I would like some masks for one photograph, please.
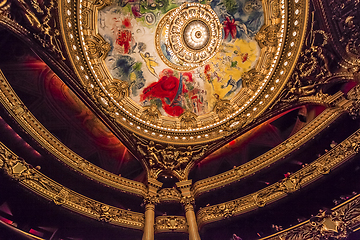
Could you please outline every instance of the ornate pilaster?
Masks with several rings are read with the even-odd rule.
[[[181,192],[183,197],[182,196],[181,202],[183,205],[185,210],[185,214],[188,225],[189,236],[189,240],[201,240],[198,230],[198,227],[195,214],[193,205],[195,201],[192,193],[190,189],[192,182],[192,180],[185,180],[187,181],[183,181],[176,183],[177,187],[179,188]]]
[[[160,202],[159,201],[157,193],[158,190],[162,185],[163,184],[155,179],[150,179],[152,178],[148,179],[148,192],[147,196],[144,197],[145,211],[145,219],[144,230],[142,240],[154,240],[155,212],[155,205]]]

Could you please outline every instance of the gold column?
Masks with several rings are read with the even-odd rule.
[[[153,178],[149,178],[148,181],[148,193],[146,197],[144,198],[145,208],[145,221],[142,240],[154,240],[155,216],[155,205],[159,202],[157,193],[158,189],[160,189],[162,185],[162,183]]]
[[[188,203],[184,205],[185,210],[186,218],[188,225],[189,236],[189,240],[201,240],[198,230],[198,229],[194,208],[191,202]]]
[[[145,207],[145,222],[143,235],[142,240],[154,240],[154,230],[155,214],[154,209],[155,211],[155,204],[151,203],[147,203]]]
[[[191,189],[192,180],[185,180],[187,181],[183,181],[176,183],[177,186],[180,190],[183,196],[181,202],[184,206],[186,219],[188,224],[189,238],[189,240],[201,240],[198,229],[198,227],[195,214],[193,205],[194,203],[194,198],[191,192],[190,187]]]

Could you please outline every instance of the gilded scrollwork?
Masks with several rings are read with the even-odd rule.
[[[335,239],[341,240],[342,239],[346,239],[355,227],[359,226],[360,210],[360,199],[359,195],[358,195],[339,207],[335,207],[334,209],[330,210],[320,210],[319,213],[308,220],[297,226],[281,232],[271,237],[264,238],[264,239],[273,240],[277,239],[292,240],[299,239],[308,240],[312,239],[316,240]]]
[[[10,12],[11,4],[9,0],[1,0],[0,3],[0,16],[3,16],[7,18],[10,18]]]
[[[122,100],[124,98],[129,96],[129,85],[127,82],[119,80],[114,80],[111,84],[107,86],[107,90],[114,99],[118,101]]]
[[[186,174],[185,170],[187,165],[197,160],[202,156],[203,156],[207,148],[207,145],[203,146],[189,146],[185,147],[181,146],[174,146],[170,145],[166,146],[156,143],[152,140],[148,141],[139,137],[134,134],[134,137],[136,141],[137,150],[144,159],[146,164],[149,168],[148,173],[150,177],[155,178],[163,171],[174,173],[175,176],[182,180],[186,178]]]
[[[242,75],[243,85],[243,86],[248,88],[254,91],[255,90],[257,89],[260,83],[260,82],[264,80],[264,74],[263,74],[255,69],[251,69],[250,71],[246,72]]]
[[[359,13],[358,15],[360,5],[358,1],[346,1],[342,0],[336,1],[333,0],[329,2],[330,8],[332,12],[332,18],[336,27],[339,32],[340,43],[343,47],[346,53],[348,54],[351,65],[360,66],[360,28],[359,26],[360,22]]]
[[[88,36],[85,38],[85,42],[87,47],[87,51],[89,54],[90,58],[97,59],[104,59],[107,55],[111,48],[110,44],[103,39],[100,35],[95,35],[97,36]]]
[[[173,188],[162,188],[158,193],[160,202],[161,201],[180,201],[181,197],[181,194],[177,189]]]
[[[268,47],[274,47],[278,45],[278,35],[280,28],[280,24],[275,24],[277,25],[263,25],[260,29],[258,33],[256,34],[255,38],[261,48]]]
[[[360,115],[360,85],[358,85],[354,87],[347,93],[347,99],[351,100],[352,101],[352,105],[348,110],[349,114],[355,119],[356,118]]]
[[[141,116],[144,121],[148,122],[153,124],[156,123],[161,115],[161,113],[158,109],[158,107],[154,104],[149,105],[151,106],[146,106]]]
[[[184,113],[179,116],[180,122],[180,127],[184,129],[195,128],[197,125],[197,115],[194,113],[189,111],[185,111]]]
[[[322,91],[328,82],[329,77],[332,76],[335,55],[334,54],[329,46],[329,34],[322,30],[314,30],[315,21],[314,18],[314,13],[312,13],[312,26],[306,42],[304,51],[300,55],[298,62],[296,65],[292,76],[280,94],[277,101],[272,105],[281,104],[286,104],[298,102],[302,99],[312,99],[313,102],[323,102],[329,96]]]
[[[195,199],[193,195],[189,195],[187,196],[183,196],[180,201],[181,205],[182,203],[184,207],[187,208],[189,206],[193,206],[195,203]]]
[[[32,32],[34,38],[40,43],[42,47],[47,49],[51,52],[57,54],[57,56],[63,60],[65,60],[62,50],[60,46],[60,31],[58,30],[56,21],[54,17],[56,10],[56,3],[52,0],[44,1],[40,3],[38,1],[34,1],[18,0],[12,1],[10,6],[10,1],[4,0],[0,4],[0,11],[5,14],[2,15],[10,19],[13,19],[18,22],[24,27]]]
[[[159,196],[156,194],[157,195],[153,194],[147,194],[144,198],[144,203],[145,205],[149,204],[154,205],[158,204],[160,202],[159,200]]]
[[[174,232],[172,231],[181,232],[187,232],[187,227],[188,229],[187,223],[185,217],[181,216],[160,216],[156,218],[155,223],[155,231],[158,232]]]
[[[54,196],[53,200],[56,205],[62,205],[66,201],[68,200],[69,192],[70,191],[68,191],[64,188],[55,196]]]
[[[214,107],[214,112],[218,115],[219,119],[223,119],[229,116],[234,110],[230,102],[230,100],[226,100],[220,99],[219,95],[217,94],[215,94],[216,101]]]

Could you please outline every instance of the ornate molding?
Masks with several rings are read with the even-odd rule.
[[[173,201],[180,202],[181,197],[181,193],[175,188],[162,188],[158,193],[159,198],[160,202],[168,202]]]
[[[165,232],[182,232],[187,233],[188,231],[188,226],[185,217],[181,216],[157,216],[155,220],[155,231],[156,233]]]
[[[298,148],[323,130],[343,114],[345,110],[341,108],[328,108],[322,113],[298,132],[285,141],[264,154],[256,158],[249,162],[221,174],[198,181],[193,185],[193,192],[196,197],[204,193],[238,181],[255,173],[265,168],[283,158],[289,154],[295,149]]]
[[[142,229],[144,225],[144,214],[121,209],[93,200],[64,187],[63,186],[47,177],[28,164],[22,159],[17,156],[8,149],[0,142],[0,169],[11,178],[16,180],[23,186],[58,205],[85,216],[102,221],[108,222],[112,224],[135,229]]]
[[[169,145],[165,146],[161,144],[155,142],[151,140],[144,139],[134,134],[133,134],[136,144],[138,153],[142,156],[142,159],[147,168],[149,178],[150,177],[156,179],[161,172],[167,172],[175,175],[178,179],[182,180],[186,179],[188,174],[189,168],[194,162],[202,157],[207,149],[207,145],[189,146],[177,146]]]
[[[15,121],[31,136],[43,147],[48,151],[56,158],[60,161],[66,164],[74,170],[80,172],[88,177],[118,190],[141,196],[145,196],[146,192],[146,188],[144,184],[115,175],[104,170],[87,161],[76,154],[62,143],[48,131],[41,124],[28,110],[13,90],[0,69],[0,101]]]
[[[312,239],[316,240],[333,239],[337,239],[339,240],[346,239],[352,231],[360,225],[360,195],[358,195],[331,210],[322,210],[315,216],[295,226],[272,235],[261,239],[262,240],[290,240],[299,239],[308,240]]]
[[[360,64],[360,26],[359,28],[360,21],[359,12],[360,6],[359,1],[351,1],[341,0],[337,1],[335,0],[331,0],[328,4],[329,10],[331,13],[331,18],[332,22],[335,27],[337,35],[340,45],[347,56],[346,60],[352,67],[356,66],[355,69],[349,69],[355,72],[359,70]]]
[[[292,76],[289,80],[284,88],[279,95],[277,100],[273,104],[272,108],[295,103],[306,102],[311,102],[326,105],[326,99],[328,98],[328,94],[323,93],[325,88],[330,82],[330,80],[336,81],[331,77],[334,73],[334,69],[338,68],[334,64],[335,55],[330,44],[330,38],[328,33],[323,30],[315,29],[317,22],[315,19],[315,12],[312,12],[311,27],[306,40],[303,51],[301,52]]]
[[[305,167],[278,182],[252,194],[230,201],[204,208],[199,211],[197,217],[199,226],[212,222],[221,220],[227,217],[236,216],[253,210],[260,207],[264,207],[265,205],[276,201],[284,197],[289,193],[296,191],[301,188],[320,178],[325,174],[347,161],[357,154],[359,150],[360,130],[359,130],[329,151],[324,155]]]
[[[36,1],[18,0],[13,1],[3,0],[0,4],[0,23],[7,23],[5,26],[10,28],[14,27],[27,29],[27,37],[31,37],[35,40],[45,49],[56,55],[60,60],[65,60],[65,58],[61,48],[60,37],[60,31],[57,26],[57,19],[55,18],[57,11],[57,6],[55,0],[49,0],[41,2]]]

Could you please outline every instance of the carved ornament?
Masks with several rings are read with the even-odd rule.
[[[181,216],[157,216],[155,220],[155,232],[187,232],[188,230],[187,222],[186,221],[185,217]]]
[[[135,135],[134,136],[135,141],[136,139],[137,150],[143,158],[148,169],[148,173],[150,177],[156,179],[159,174],[164,171],[172,173],[181,180],[187,178],[188,165],[194,162],[202,157],[207,149],[207,145],[203,146],[189,146],[185,147],[181,146],[174,146],[170,145],[166,146],[154,142],[154,141],[143,139]]]

